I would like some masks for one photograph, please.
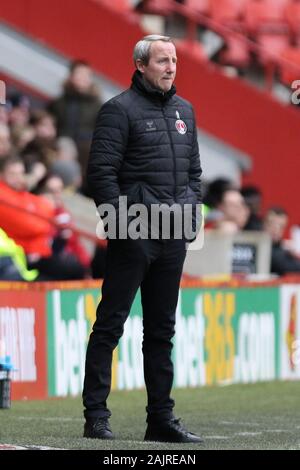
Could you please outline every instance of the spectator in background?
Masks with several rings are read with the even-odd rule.
[[[270,235],[272,242],[271,265],[271,272],[281,275],[294,272],[300,272],[300,261],[287,246],[284,245],[283,237],[288,223],[288,213],[282,208],[277,206],[275,207],[271,207],[267,212],[264,221],[264,230]]]
[[[10,130],[7,124],[3,123],[0,123],[0,160],[6,158],[10,153],[12,149]]]
[[[245,203],[244,199],[239,190],[235,189],[228,189],[224,191],[222,198],[220,202],[217,206],[217,210],[219,210],[222,215],[221,218],[216,221],[215,227],[224,233],[233,234],[237,233],[238,231],[243,230],[247,222],[249,215],[249,210]]]
[[[3,104],[0,103],[0,124],[8,124],[8,113],[7,106]]]
[[[71,137],[59,137],[57,140],[57,158],[58,160],[69,161],[77,161],[78,159],[78,151],[76,145]]]
[[[244,199],[239,190],[235,187],[233,183],[225,179],[219,179],[212,182],[206,195],[205,201],[210,204],[211,210],[205,218],[206,222],[205,227],[210,228],[217,229],[227,234],[234,234],[245,227],[249,216],[249,210],[245,203]]]
[[[34,131],[34,139],[23,149],[22,155],[27,166],[38,161],[44,164],[48,168],[57,157],[56,136],[57,133],[54,119],[51,114],[43,110],[36,110],[31,114],[30,123]]]
[[[77,161],[55,160],[51,166],[51,171],[56,174],[60,176],[63,181],[65,187],[69,192],[73,193],[77,191],[81,186],[82,179],[80,167]]]
[[[212,208],[216,208],[216,207],[221,201],[224,193],[227,189],[231,189],[232,188],[237,189],[236,185],[230,180],[226,178],[217,178],[209,183],[207,187],[205,196],[204,197],[204,202],[208,207]]]
[[[78,160],[78,151],[76,146],[74,142],[71,138],[67,137],[59,137],[57,140],[57,157],[51,166],[51,172],[52,172],[58,175],[62,178],[65,188],[71,192],[75,192],[81,187],[82,181],[80,166]]]
[[[45,257],[51,256],[51,245],[52,228],[51,221],[54,215],[53,205],[45,199],[32,194],[26,191],[26,184],[24,162],[18,157],[10,157],[0,162],[0,226],[6,233],[11,238],[19,245],[23,247],[27,256],[32,260],[36,260]]]
[[[207,209],[205,215],[205,224],[206,228],[209,228],[215,224],[218,220],[222,219],[223,216],[219,209],[216,209],[222,200],[224,192],[229,189],[238,189],[235,185],[231,180],[224,178],[217,178],[208,184],[204,198],[204,204]]]
[[[82,245],[79,237],[74,228],[74,226],[70,212],[64,207],[63,200],[64,183],[60,176],[55,174],[49,174],[42,180],[41,180],[37,189],[37,193],[48,197],[53,202],[55,209],[54,219],[56,223],[56,229],[53,238],[52,248],[53,254],[59,256],[61,260],[73,266],[74,273],[72,274],[78,278],[88,277],[89,273],[90,261],[90,256]]]
[[[53,116],[44,110],[36,110],[31,114],[30,123],[33,129],[34,137],[25,147],[22,152],[22,156],[25,164],[26,172],[28,176],[28,184],[30,189],[33,190],[39,182],[46,174],[57,157],[56,134],[57,133]]]
[[[18,92],[13,92],[15,93],[10,94],[7,101],[7,105],[9,112],[9,123],[11,128],[18,127],[23,127],[27,125],[29,121],[30,113],[30,101],[28,97]]]
[[[29,125],[27,125],[23,127],[17,127],[13,128],[11,133],[12,141],[13,145],[17,152],[22,152],[30,142],[34,140],[35,136],[35,131],[33,127]]]
[[[7,235],[0,227],[0,280],[21,281],[32,281],[36,280],[39,274],[37,270],[27,270],[27,260],[23,248],[15,243],[14,240],[7,236]]]
[[[92,71],[88,63],[82,60],[77,60],[70,64],[70,74],[64,86],[63,94],[57,99],[49,104],[48,109],[55,117],[59,136],[67,136],[72,138],[75,142],[78,148],[79,154],[79,162],[82,170],[83,182],[84,180],[86,167],[92,136],[97,114],[102,104],[98,90],[93,82]],[[85,193],[87,191],[84,183],[83,183]]]
[[[54,202],[44,197],[29,193],[26,189],[25,169],[24,164],[20,158],[16,157],[11,157],[1,162],[0,173],[1,177],[0,184],[0,226],[6,233],[11,238],[19,245],[22,246],[27,256],[29,269],[37,269],[40,273],[39,280],[57,280],[80,279],[85,278],[85,271],[79,263],[73,261],[72,257],[62,257],[56,254],[52,249],[53,241],[55,234],[55,207]]]
[[[248,207],[250,212],[248,220],[243,230],[258,231],[263,230],[263,221],[261,216],[262,196],[260,189],[255,186],[244,186],[241,191],[241,193],[244,198],[245,202]]]

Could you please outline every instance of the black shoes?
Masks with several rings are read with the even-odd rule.
[[[174,418],[168,421],[155,424],[149,422],[144,439],[146,441],[151,441],[177,443],[202,443],[203,439],[195,434],[188,431],[184,428],[179,419]],[[107,440],[113,440],[114,436],[110,428],[108,418],[103,418],[99,417],[97,418],[90,418],[86,420],[84,427],[84,432],[83,437],[88,438]]]
[[[188,431],[184,428],[179,419],[172,418],[171,420],[157,424],[149,423],[146,432],[145,436],[144,441],[152,441],[176,443],[202,443],[203,439],[195,434]]]
[[[96,418],[90,418],[86,420],[84,427],[84,432],[83,437],[88,438],[90,438],[108,440],[114,439],[114,436],[110,428],[108,418],[103,418],[100,417]]]

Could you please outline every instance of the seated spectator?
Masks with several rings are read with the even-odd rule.
[[[51,171],[62,179],[64,185],[67,190],[72,193],[77,192],[81,186],[82,180],[81,174],[80,167],[77,161],[57,160],[51,165]]]
[[[68,191],[73,192],[77,192],[82,184],[81,169],[78,160],[78,151],[76,146],[74,142],[71,138],[67,137],[59,137],[57,140],[57,157],[51,166],[50,173],[52,173],[60,176],[63,181],[65,187]]]
[[[222,213],[216,208],[221,202],[225,191],[232,188],[237,189],[233,182],[225,178],[218,178],[209,183],[207,187],[203,202],[205,206],[205,227],[208,228],[216,223],[216,221],[222,218]]]
[[[1,162],[0,173],[0,219],[1,227],[18,245],[22,246],[27,256],[28,264],[29,269],[36,269],[40,272],[38,280],[57,280],[80,279],[85,278],[85,271],[79,263],[74,263],[71,257],[62,257],[54,252],[52,248],[55,231],[55,208],[54,203],[45,197],[34,195],[25,190],[25,169],[22,160],[17,157],[11,157]]]
[[[221,231],[225,234],[234,234],[243,229],[248,219],[249,215],[249,210],[245,203],[242,195],[239,190],[232,188],[227,188],[221,193],[219,202],[215,201],[215,208],[218,215],[215,219],[207,228],[213,228],[217,229]]]
[[[261,216],[262,194],[260,190],[255,186],[244,186],[241,191],[241,193],[244,198],[245,202],[248,207],[250,212],[248,220],[243,230],[256,231],[261,231],[263,228],[263,221]]]
[[[264,221],[264,230],[270,235],[272,242],[271,267],[271,272],[281,275],[288,273],[300,272],[300,259],[298,258],[284,245],[283,236],[288,223],[288,215],[284,208],[278,207],[271,207],[267,212]]]
[[[22,152],[30,142],[34,140],[35,136],[35,132],[33,127],[29,125],[25,125],[27,126],[16,126],[13,128],[11,133],[13,145],[18,152]]]
[[[8,124],[8,113],[7,106],[3,104],[0,103],[0,124]]]
[[[47,197],[52,201],[55,207],[55,217],[56,229],[53,237],[52,250],[54,255],[58,256],[68,265],[73,267],[73,276],[77,273],[76,277],[81,278],[89,276],[90,259],[89,255],[81,243],[78,235],[74,228],[72,217],[68,210],[64,207],[62,197],[64,186],[63,182],[59,175],[49,174],[39,183],[37,190],[38,193]]]
[[[12,239],[8,237],[6,233],[0,228],[0,280],[15,281],[32,281],[36,280],[39,274],[37,270],[27,270],[27,260],[23,248],[17,245]]]
[[[7,124],[1,123],[0,124],[0,160],[5,158],[8,156],[12,149],[10,130]]]
[[[18,92],[13,92],[15,93],[10,94],[7,101],[7,105],[9,114],[9,121],[11,128],[18,127],[24,127],[28,125],[30,113],[30,101],[28,97]]]
[[[226,178],[217,178],[212,181],[208,184],[204,198],[204,202],[207,206],[211,208],[215,208],[220,202],[223,196],[223,193],[228,189],[237,189],[236,185],[230,180]]]
[[[57,139],[57,160],[70,161],[77,161],[78,159],[78,151],[75,143],[73,139],[69,137],[66,137],[62,136]]]
[[[56,159],[57,155],[56,138],[56,130],[54,118],[48,113],[42,110],[37,110],[31,115],[30,124],[34,131],[34,139],[30,141],[24,149],[22,153],[27,169],[30,169],[30,165],[36,162],[42,162],[48,169],[52,162]]]
[[[25,170],[23,161],[18,157],[10,157],[0,162],[0,221],[1,227],[16,243],[24,248],[26,254],[32,258],[47,257],[51,255],[51,236],[53,231],[51,221],[54,215],[53,205],[45,199],[30,193],[26,190]]]
[[[28,182],[28,186],[30,190],[33,190],[38,183],[46,174],[57,157],[56,132],[55,122],[52,116],[44,110],[36,110],[32,115],[30,121],[34,134],[34,138],[25,147],[22,151],[22,155],[25,165]]]

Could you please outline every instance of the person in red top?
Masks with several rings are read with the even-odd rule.
[[[18,244],[22,246],[26,254],[31,260],[35,260],[41,257],[49,257],[52,252],[51,245],[53,233],[53,226],[51,222],[54,216],[54,207],[49,201],[44,198],[31,194],[26,190],[25,173],[24,165],[21,159],[17,157],[10,157],[1,161],[0,172],[0,227]]]
[[[55,214],[56,230],[52,247],[55,253],[63,255],[72,255],[86,270],[88,275],[91,261],[90,256],[82,244],[78,235],[74,228],[74,223],[71,215],[64,205],[62,197],[64,188],[64,184],[62,179],[59,175],[53,174],[47,174],[40,182],[36,190],[38,194],[46,196],[52,201],[55,207]]]
[[[10,157],[1,162],[0,171],[0,227],[18,244],[23,247],[28,259],[28,267],[31,269],[37,269],[40,273],[39,280],[63,280],[82,279],[86,277],[86,269],[72,256],[62,256],[54,252],[53,247],[53,243],[57,230],[57,225],[55,219],[55,204],[44,196],[34,195],[25,190],[25,169],[24,164],[20,158],[16,157]]]

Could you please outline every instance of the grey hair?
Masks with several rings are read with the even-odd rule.
[[[171,37],[154,34],[152,35],[148,35],[143,38],[139,41],[137,43],[134,48],[133,55],[134,64],[136,65],[136,60],[140,60],[146,65],[148,65],[150,57],[150,48],[152,43],[156,41],[170,42],[173,43],[172,39],[170,38]]]

